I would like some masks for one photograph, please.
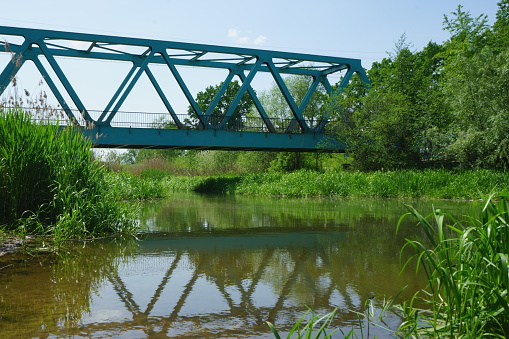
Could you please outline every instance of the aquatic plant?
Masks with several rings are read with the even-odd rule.
[[[240,182],[241,178],[240,176],[221,176],[217,177],[207,177],[199,183],[192,190],[199,193],[221,193],[225,194],[234,192],[237,185]]]
[[[405,320],[398,330],[406,336],[431,337],[451,337],[478,338],[482,337],[509,338],[509,196],[502,196],[499,202],[489,199],[481,206],[480,211],[473,208],[475,213],[465,223],[459,222],[449,214],[439,209],[425,217],[409,206],[409,214],[416,217],[424,232],[426,238],[413,240],[409,239],[401,252],[411,249],[416,253],[404,264],[406,268],[414,259],[416,269],[423,269],[428,279],[427,287],[414,295],[411,300],[401,305]],[[404,215],[398,224],[398,229],[403,219]]]
[[[427,198],[450,199],[480,199],[484,196],[494,193],[500,192],[509,185],[509,172],[503,172],[491,170],[452,171],[443,169],[435,170],[403,170],[367,172],[334,170],[322,172],[310,170],[302,170],[286,173],[266,171],[268,172],[236,175],[202,176],[178,176],[160,169],[139,171],[138,176],[148,181],[159,182],[163,189],[168,190],[167,194],[172,191],[193,191],[203,193],[223,193],[268,196],[303,197],[366,197],[389,198]],[[130,182],[141,187],[134,179]]]
[[[286,338],[291,338],[295,334],[295,338],[301,339],[322,338],[330,338],[336,331],[329,331],[329,329],[336,313],[337,309],[324,315],[316,314],[312,309],[308,309],[308,311],[302,316],[297,321],[288,334]],[[276,328],[272,323],[267,321],[267,324],[273,333],[276,339],[282,339]],[[309,319],[306,321],[309,316]]]
[[[339,197],[424,198],[466,199],[479,199],[489,194],[499,192],[509,185],[509,173],[490,170],[465,171],[461,172],[442,170],[405,170],[366,172],[352,171],[328,171],[323,173],[309,170],[301,170],[290,173],[256,173],[242,176],[235,187],[235,193],[254,195],[285,196],[297,197],[324,196]]]

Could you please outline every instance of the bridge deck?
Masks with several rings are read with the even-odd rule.
[[[160,129],[126,128],[119,128],[104,126],[100,126],[89,129],[83,129],[84,133],[92,139],[95,148],[122,148],[129,149],[133,148],[174,149],[228,150],[273,151],[318,152],[344,152],[344,146],[332,138],[323,133],[287,134],[281,134],[257,132],[240,132],[220,130],[182,130]]]

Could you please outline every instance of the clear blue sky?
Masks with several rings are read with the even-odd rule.
[[[0,13],[1,25],[106,34],[232,46],[241,46],[363,59],[364,67],[369,68],[372,62],[380,60],[393,50],[395,43],[403,33],[416,49],[420,49],[429,41],[442,42],[449,36],[442,29],[443,15],[451,13],[460,4],[474,16],[487,13],[491,24],[495,18],[498,0],[315,0],[311,1],[263,0],[254,1],[210,0],[179,1],[169,0],[94,0],[80,1],[58,0],[26,0],[22,1],[4,1]]]
[[[317,0],[310,1],[264,0],[253,1],[229,0],[206,1],[202,0],[187,1],[183,0],[88,0],[84,1],[54,0],[26,0],[22,1],[3,1],[0,13],[0,25],[146,38],[231,46],[237,46],[361,59],[365,68],[387,56],[387,52],[392,52],[397,41],[404,34],[415,50],[421,50],[429,41],[442,42],[448,38],[448,33],[442,30],[444,14],[450,15],[460,4],[475,17],[481,14],[488,14],[490,24],[494,23],[498,0]],[[122,79],[119,74],[119,79],[114,81],[97,81],[97,77],[89,77],[89,82],[80,82],[75,88],[89,109],[103,109]],[[129,107],[122,106],[121,110],[146,111],[165,111],[159,99],[149,100],[146,93],[141,93],[137,98],[133,93]],[[113,79],[115,64],[107,64],[103,73],[109,80]],[[192,93],[196,93],[211,84],[200,79]],[[186,112],[188,103],[181,99],[175,108],[180,112]],[[77,74],[89,75],[81,66],[70,69]],[[29,81],[21,82],[33,92],[38,82],[36,78],[33,85],[27,85]],[[147,102],[155,102],[158,106],[150,107]]]

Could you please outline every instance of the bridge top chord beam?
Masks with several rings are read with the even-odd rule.
[[[133,61],[137,59],[142,59],[152,50],[158,53],[166,52],[176,63],[191,66],[235,69],[239,67],[247,69],[254,59],[275,60],[274,63],[282,73],[297,74],[311,74],[335,72],[349,67],[355,71],[362,72],[361,60],[356,59],[267,50],[178,42],[80,33],[0,26],[0,35],[22,36],[31,43],[36,44],[42,43],[49,47],[54,56],[92,58],[123,61]],[[20,46],[7,43],[4,41],[0,43],[0,51],[9,51],[16,52]],[[74,41],[83,42],[82,49],[68,43]],[[165,63],[162,57],[151,59],[152,63]],[[319,65],[299,65],[305,62],[321,64]],[[127,46],[132,48],[130,52],[123,49]],[[269,71],[265,67],[262,71]]]

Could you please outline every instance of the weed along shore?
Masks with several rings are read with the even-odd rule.
[[[322,172],[305,169],[287,173],[277,172],[245,174],[184,176],[157,169],[146,169],[134,175],[128,167],[122,172],[108,173],[109,180],[122,188],[121,193],[123,199],[137,199],[171,197],[172,192],[190,192],[214,194],[232,194],[262,196],[290,197],[381,198],[411,198],[461,200],[481,200],[504,193],[509,185],[509,173],[492,170],[474,170],[462,171],[440,170],[402,170],[367,172],[338,170]]]
[[[133,234],[137,228],[133,214],[119,202],[118,194],[107,180],[105,171],[102,165],[93,159],[90,142],[71,128],[63,128],[50,124],[40,124],[33,122],[30,115],[18,109],[3,109],[0,113],[0,222],[4,234],[22,237],[29,235],[39,235],[56,242],[71,239],[93,238],[114,234]]]

